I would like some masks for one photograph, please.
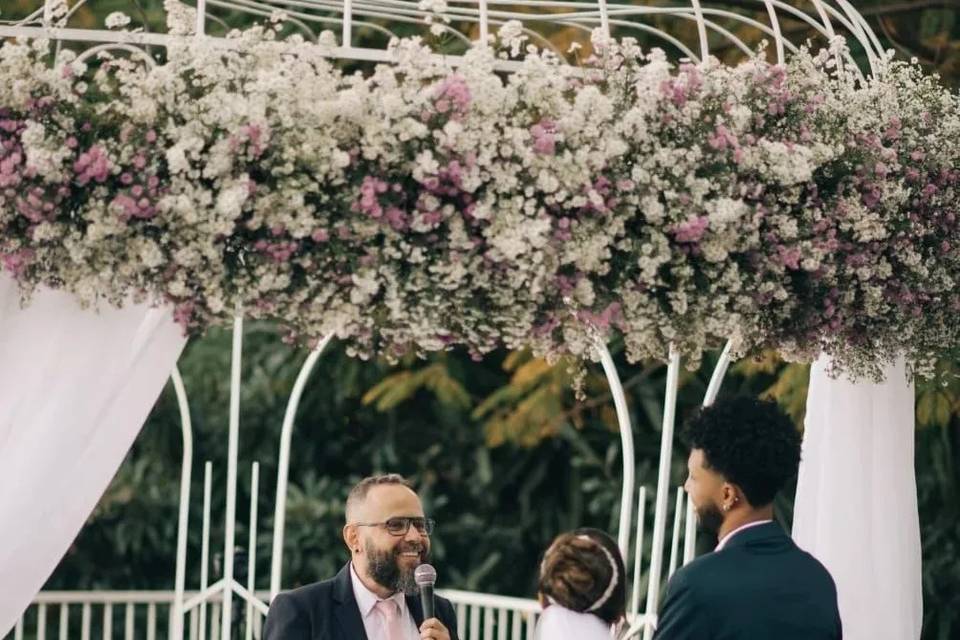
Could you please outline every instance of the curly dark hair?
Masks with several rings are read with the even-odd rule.
[[[600,529],[582,528],[569,533],[562,534],[555,539],[546,552],[541,565],[541,573],[538,586],[540,593],[551,598],[565,608],[579,612],[587,612],[592,605],[603,599],[601,606],[590,612],[609,624],[617,623],[626,613],[626,572],[622,556],[616,542]],[[603,598],[612,583],[614,588]]]
[[[769,505],[776,495],[797,472],[800,459],[801,437],[795,425],[776,403],[745,396],[739,396],[718,401],[712,406],[704,408],[687,423],[684,438],[691,448],[703,450],[706,466],[721,474],[726,480],[740,487],[750,505],[757,507]]]

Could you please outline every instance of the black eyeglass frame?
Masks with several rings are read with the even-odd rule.
[[[381,522],[366,522],[350,523],[356,526],[377,526],[382,527],[391,535],[398,537],[407,535],[412,525],[421,535],[430,536],[435,529],[436,523],[432,518],[397,516]],[[395,526],[391,531],[391,522],[400,521],[401,530]]]

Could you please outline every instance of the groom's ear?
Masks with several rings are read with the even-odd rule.
[[[355,552],[359,552],[360,545],[359,544],[359,538],[358,527],[347,523],[342,530],[342,535],[344,542],[351,554]]]
[[[731,509],[743,500],[743,494],[738,486],[728,481],[723,481],[722,490],[721,505],[728,505]]]

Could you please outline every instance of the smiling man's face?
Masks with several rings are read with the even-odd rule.
[[[384,524],[369,525],[347,524],[347,542],[351,549],[354,566],[360,576],[371,580],[385,590],[391,592],[415,593],[414,569],[429,559],[430,538],[411,524],[404,535],[392,535]],[[372,487],[351,516],[351,523],[385,523],[395,518],[424,518],[424,512],[419,497],[410,489],[400,484],[386,484]]]

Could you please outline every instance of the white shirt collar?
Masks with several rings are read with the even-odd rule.
[[[723,549],[731,538],[735,535],[747,529],[769,523],[773,522],[773,520],[768,519],[766,520],[756,521],[747,523],[730,532],[720,539],[716,548],[715,551],[719,551]]]
[[[352,563],[350,563],[350,570],[353,589],[358,608],[363,618],[367,617],[376,605],[382,599],[366,587],[360,579]],[[406,611],[406,605],[404,594],[397,592],[388,598],[396,602],[401,613]]]

